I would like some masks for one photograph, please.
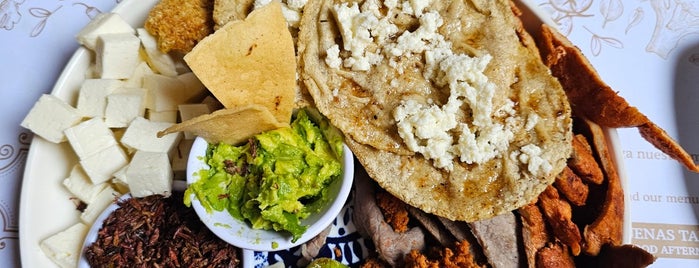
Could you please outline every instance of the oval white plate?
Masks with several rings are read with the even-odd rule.
[[[61,183],[64,178],[68,176],[70,170],[77,160],[69,145],[65,143],[57,145],[36,137],[32,141],[27,158],[21,192],[19,218],[19,239],[21,260],[24,267],[58,267],[47,258],[39,247],[39,243],[45,238],[66,228],[79,221],[79,214],[70,196]],[[65,67],[51,93],[56,96],[69,102],[75,104],[79,87],[84,79],[84,75],[90,64],[91,58],[90,52],[83,48],[79,48],[72,57]],[[115,7],[114,12],[118,13],[134,27],[140,27],[145,19],[149,10],[159,0],[124,0]],[[244,267],[253,267],[253,263],[273,263],[279,261],[271,259],[294,255],[292,250],[277,252],[255,252],[247,250],[243,252]],[[620,155],[621,151],[615,129],[607,132],[623,184],[626,190],[626,179],[622,164],[623,160]],[[343,235],[338,233],[336,241],[342,245],[344,240],[350,242],[356,239],[349,237],[357,233],[351,232],[346,234],[343,230]],[[344,229],[348,221],[341,219],[343,212],[334,223],[334,228]],[[624,224],[625,234],[623,242],[630,243],[629,235],[630,221],[626,220]],[[536,6],[525,1],[524,5],[529,6],[532,10],[539,11]],[[538,15],[544,14],[538,11]]]

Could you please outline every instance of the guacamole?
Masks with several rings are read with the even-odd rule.
[[[190,197],[192,192],[208,212],[225,210],[235,218],[249,222],[254,229],[281,230],[288,231],[292,236],[292,241],[296,241],[308,228],[301,224],[301,220],[318,211],[329,201],[328,186],[341,175],[342,138],[324,119],[312,120],[311,115],[318,115],[310,110],[299,110],[289,127],[279,128],[256,135],[243,145],[220,144],[209,144],[205,157],[206,162],[210,168],[197,171],[200,179],[189,186],[185,193],[185,204],[191,205]]]

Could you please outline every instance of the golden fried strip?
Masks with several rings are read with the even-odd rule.
[[[572,222],[572,210],[570,204],[560,197],[558,191],[553,186],[549,186],[539,197],[538,204],[542,211],[545,218],[551,227],[554,236],[570,247],[572,254],[576,256],[581,252],[581,244],[582,238],[577,225]]]
[[[549,236],[547,231],[545,222],[542,214],[538,206],[535,203],[524,206],[518,210],[522,224],[522,240],[527,260],[527,266],[530,268],[536,267],[536,256],[539,249],[543,248],[549,240]]]
[[[569,253],[566,246],[560,243],[550,243],[545,247],[541,249],[537,252],[536,259],[536,268],[556,268],[575,267],[574,261],[572,257]]]
[[[553,75],[559,79],[569,99],[574,112],[585,117],[602,126],[615,128],[622,127],[638,127],[643,137],[657,148],[682,164],[688,169],[695,172],[699,172],[699,167],[694,162],[691,156],[675,141],[636,108],[629,105],[627,101],[601,80],[600,76],[578,48],[570,42],[567,38],[546,25],[542,25],[541,36],[539,44],[539,51],[544,62],[551,70]]]
[[[572,171],[570,167],[565,167],[563,171],[557,176],[554,182],[554,186],[562,193],[570,203],[577,206],[581,206],[585,205],[588,196],[589,190],[588,186],[584,183],[581,178]]]
[[[583,233],[584,237],[583,249],[586,254],[594,256],[598,255],[601,249],[604,244],[609,244],[617,246],[621,244],[623,228],[624,202],[624,196],[620,179],[615,168],[615,164],[608,150],[605,135],[601,127],[590,120],[580,120],[585,123],[591,133],[593,142],[592,144],[600,158],[602,168],[607,180],[607,190],[605,196],[605,200],[599,215],[592,224],[585,226]]]
[[[586,183],[600,184],[603,182],[604,178],[601,170],[594,156],[590,145],[585,137],[581,134],[576,134],[572,140],[573,151],[568,161],[568,165],[580,178],[585,180]]]

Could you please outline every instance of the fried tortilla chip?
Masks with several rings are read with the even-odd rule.
[[[288,122],[280,123],[264,106],[253,104],[232,109],[222,109],[209,114],[202,115],[194,118],[174,125],[162,131],[158,132],[158,137],[177,132],[184,131],[190,132],[205,139],[209,143],[213,144],[222,142],[229,144],[238,144],[245,141],[252,136],[261,132],[278,128],[288,126]]]
[[[565,90],[574,111],[602,126],[615,128],[624,127],[637,127],[643,137],[657,148],[682,164],[689,170],[699,173],[699,167],[685,150],[663,130],[652,122],[636,108],[632,106],[601,79],[599,75],[581,51],[564,36],[547,26],[542,25],[539,47],[542,57],[554,76],[558,77]]]
[[[189,54],[185,55],[184,59],[191,69],[202,82],[226,108],[232,108],[250,103],[254,103],[266,106],[279,122],[289,122],[292,114],[296,92],[296,64],[293,40],[287,27],[287,23],[283,16],[280,3],[275,1],[253,12],[245,19],[231,22],[199,42]]]

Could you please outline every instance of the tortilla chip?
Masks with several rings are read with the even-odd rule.
[[[288,122],[291,118],[295,95],[296,83],[296,66],[294,44],[281,10],[281,5],[277,2],[273,2],[253,12],[244,20],[234,21],[225,25],[214,33],[201,41],[184,58],[187,64],[201,81],[227,109],[252,103],[261,104],[268,108],[279,122]]]
[[[202,115],[172,126],[162,131],[158,132],[158,138],[168,134],[183,131],[187,131],[202,137],[209,143],[216,143],[223,142],[229,144],[238,144],[245,141],[252,136],[261,132],[278,128],[288,126],[288,123],[279,123],[267,108],[260,105],[252,104],[232,109],[224,109],[216,111],[210,114]]]

